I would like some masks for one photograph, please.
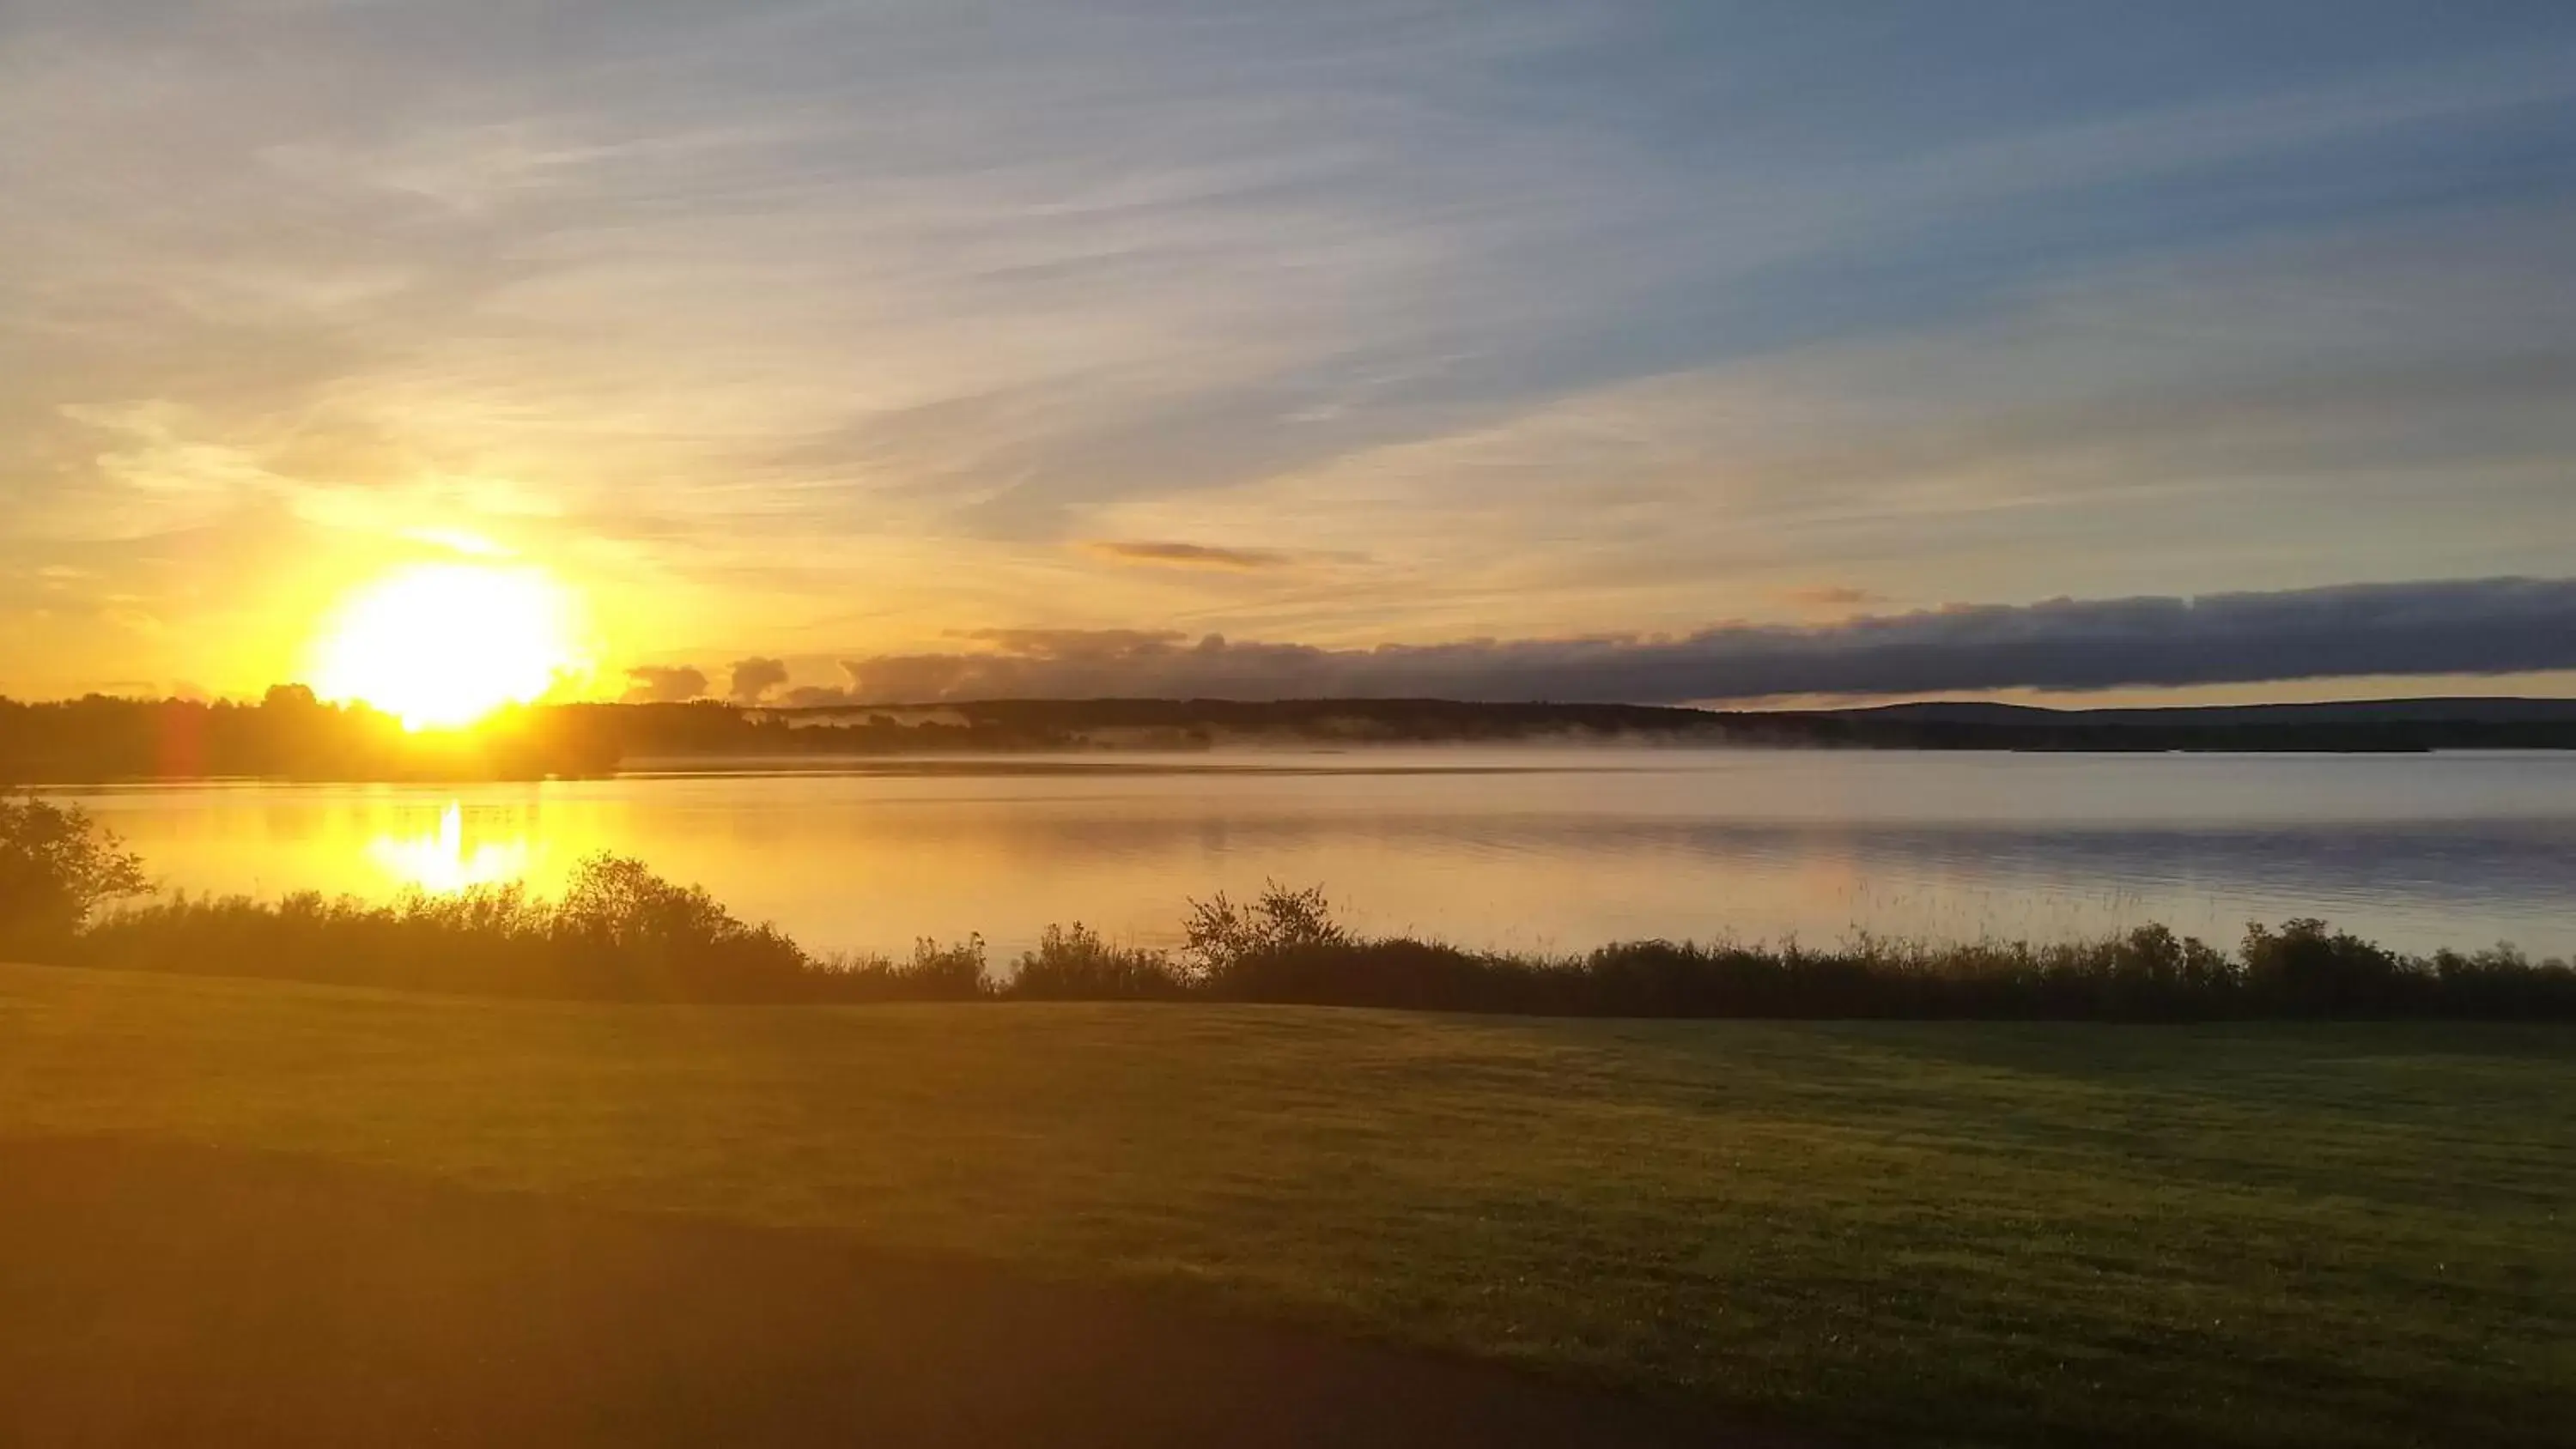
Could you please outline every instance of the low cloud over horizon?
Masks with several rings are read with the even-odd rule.
[[[709,678],[701,669],[685,666],[647,666],[636,666],[626,671],[631,684],[620,701],[627,703],[662,702],[684,702],[702,697],[709,687]]]
[[[758,704],[770,693],[785,686],[790,678],[788,667],[782,659],[752,657],[734,661],[729,670],[729,697],[737,704]]]
[[[1300,697],[1437,697],[1463,700],[1658,703],[1739,701],[1803,695],[1856,697],[1989,691],[2186,687],[2373,676],[2500,675],[2576,668],[2576,580],[2506,577],[2168,597],[2049,601],[2028,605],[1964,605],[1806,625],[1727,624],[1680,636],[1494,640],[1341,649],[1163,630],[985,629],[966,635],[983,649],[842,659],[846,684],[790,686],[784,661],[757,658],[736,667],[734,698],[799,706],[919,704],[997,698],[1178,697],[1257,699]],[[682,668],[634,671],[639,679],[703,674]]]

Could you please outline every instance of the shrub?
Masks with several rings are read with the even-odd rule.
[[[1652,940],[1610,945],[1591,952],[1581,964],[1583,993],[1602,1014],[1645,1016],[1771,1016],[1791,1014],[1802,996],[1800,977],[1807,961],[1793,949],[1783,953]]]
[[[2241,950],[2246,991],[2260,1006],[2291,1015],[2369,1015],[2398,1011],[2429,996],[2439,978],[2380,947],[2310,917],[2287,921],[2278,932],[2250,923]]]
[[[1339,946],[1349,939],[1343,927],[1331,919],[1329,903],[1318,885],[1294,891],[1272,880],[1251,906],[1238,906],[1221,891],[1207,900],[1190,898],[1182,957],[1194,979],[1222,976],[1252,958],[1282,952]]]
[[[0,948],[56,954],[109,902],[150,892],[138,857],[124,848],[118,838],[77,807],[58,805],[31,796],[19,801],[0,799]]]
[[[1234,956],[1199,980],[1198,990],[1220,999],[1277,1003],[1479,1011],[1532,1011],[1531,978],[1549,967],[1469,952],[1453,946],[1405,938],[1357,941],[1336,932],[1329,935],[1267,943]]]
[[[2535,962],[2511,944],[2501,944],[2469,954],[2446,950],[2437,952],[2427,965],[2436,980],[2440,1002],[2451,1010],[2490,1017],[2576,1018],[2576,966],[2558,960]]]
[[[561,903],[531,897],[515,884],[440,896],[414,891],[383,905],[304,892],[274,901],[186,897],[106,915],[81,932],[62,955],[89,964],[210,974],[249,974],[364,985],[488,994],[651,1000],[787,1000],[810,996],[819,977],[800,948],[772,926],[745,924],[697,888],[676,886],[631,860],[599,855],[583,863]]]
[[[911,957],[899,963],[880,956],[838,956],[815,966],[818,994],[834,1000],[971,1000],[993,995],[993,985],[988,976],[985,944],[980,934],[971,934],[965,941],[945,946],[928,937],[917,939]]]
[[[725,995],[791,987],[806,979],[811,964],[798,945],[771,925],[750,925],[736,918],[700,886],[681,886],[657,876],[639,860],[602,854],[584,860],[551,917],[551,930],[558,946],[601,972],[636,977],[634,994],[650,996],[698,994]]]
[[[923,995],[936,999],[965,999],[988,995],[990,988],[985,942],[978,932],[957,943],[945,946],[928,937],[917,939],[911,960],[898,973],[920,987]]]
[[[1026,999],[1105,1000],[1171,999],[1182,995],[1186,985],[1180,972],[1164,953],[1141,948],[1112,946],[1088,927],[1077,921],[1070,928],[1048,925],[1036,949],[1022,954],[1001,994]]]

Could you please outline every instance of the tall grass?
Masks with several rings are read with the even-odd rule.
[[[102,914],[44,955],[69,964],[204,974],[264,976],[469,994],[650,1001],[843,1002],[910,1000],[1199,1000],[1577,1016],[2185,1021],[2246,1018],[2424,1017],[2576,1020],[2576,970],[2563,960],[2535,961],[2508,947],[2404,956],[2310,918],[2251,928],[2232,953],[2155,925],[2091,941],[1941,944],[1862,937],[1828,950],[1647,939],[1562,957],[1483,952],[1411,937],[1356,937],[1334,920],[1320,891],[1271,888],[1254,902],[1194,901],[1177,952],[1114,944],[1083,924],[1049,927],[1037,946],[996,969],[980,936],[949,945],[923,939],[908,958],[812,955],[772,926],[743,923],[702,890],[662,881],[637,861],[601,856],[584,863],[563,898],[549,902],[511,885],[373,904],[303,893],[280,900],[182,898]]]
[[[995,974],[980,935],[947,945],[923,938],[908,959],[812,955],[772,925],[743,922],[701,887],[668,882],[634,859],[599,854],[584,861],[560,900],[537,899],[515,884],[373,904],[303,892],[280,900],[182,898],[116,911],[106,905],[148,893],[139,861],[82,811],[32,799],[0,803],[0,952],[33,960],[168,972],[263,976],[473,994],[652,1001],[1211,1000],[1587,1016],[2190,1020],[2235,1017],[2478,1017],[2576,1019],[2576,971],[2563,961],[2534,962],[2509,947],[2406,957],[2310,918],[2250,929],[2233,955],[2156,925],[2089,942],[1940,945],[1863,937],[1830,952],[1652,940],[1607,945],[1579,958],[1497,954],[1405,937],[1358,938],[1336,920],[1321,889],[1269,886],[1254,901],[1191,900],[1177,953],[1111,943],[1083,924],[1048,927],[1038,945]]]
[[[102,914],[70,939],[57,958],[71,963],[184,973],[263,976],[481,995],[653,1000],[787,1000],[813,995],[820,976],[805,951],[775,927],[742,923],[700,887],[676,887],[632,860],[598,856],[584,864],[560,900],[539,899],[513,884],[441,896],[413,891],[386,905],[300,892],[272,902],[245,897],[181,898]]]

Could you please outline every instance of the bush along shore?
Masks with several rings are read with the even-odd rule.
[[[314,895],[148,900],[142,863],[75,808],[0,800],[0,959],[138,970],[265,977],[478,995],[638,1001],[795,1002],[1082,1000],[1276,1003],[1570,1016],[2178,1021],[2267,1018],[2576,1019],[2576,967],[2501,946],[2471,952],[2397,953],[2311,918],[2251,927],[2232,952],[2154,925],[2088,941],[1933,944],[1862,937],[1829,949],[1647,940],[1608,945],[1579,956],[1504,955],[1407,937],[1359,937],[1334,920],[1321,888],[1268,887],[1255,901],[1193,900],[1176,951],[1117,944],[1082,924],[1048,927],[1037,947],[997,965],[979,937],[946,944],[923,939],[907,958],[811,954],[774,926],[743,922],[702,888],[671,883],[633,859],[600,855],[584,862],[561,898],[545,900],[514,884],[376,903]]]

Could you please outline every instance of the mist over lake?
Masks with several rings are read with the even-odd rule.
[[[138,848],[164,890],[269,894],[313,888],[371,898],[520,879],[548,893],[591,851],[628,852],[820,950],[886,950],[980,931],[999,954],[1028,945],[1048,922],[1085,921],[1117,940],[1169,945],[1190,896],[1256,890],[1266,880],[1323,884],[1349,920],[1371,931],[1411,931],[1471,945],[1558,951],[1647,936],[1834,943],[1858,932],[1938,939],[2082,936],[2153,920],[2227,944],[2252,920],[2315,914],[2401,950],[2511,942],[2540,953],[2576,948],[2566,889],[2576,877],[2576,756],[2519,752],[2392,756],[2046,755],[1885,752],[1524,749],[1383,750],[910,759],[787,773],[709,773],[463,787],[220,782],[63,790]]]

